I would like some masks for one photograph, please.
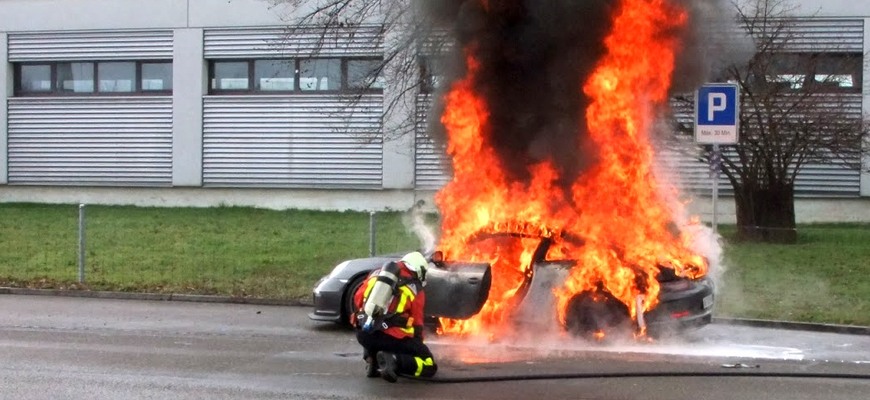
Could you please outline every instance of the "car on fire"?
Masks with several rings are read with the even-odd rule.
[[[554,309],[555,301],[553,289],[568,276],[568,272],[577,266],[575,261],[548,257],[554,239],[550,237],[537,237],[516,233],[493,233],[478,236],[495,240],[538,239],[530,266],[518,270],[529,271],[514,295],[515,308],[510,319],[518,325],[541,327],[559,325],[570,333],[583,337],[593,337],[599,332],[621,329],[636,329],[638,323],[643,325],[647,333],[653,336],[703,326],[711,322],[714,299],[713,284],[708,277],[694,279],[678,276],[672,268],[662,266],[656,279],[660,284],[657,306],[635,321],[630,318],[628,307],[600,287],[595,293],[586,292],[575,295],[567,304],[564,324],[555,322],[555,313],[541,313],[541,309]],[[430,260],[430,267],[427,273],[427,298],[425,310],[428,322],[438,324],[437,318],[467,319],[479,312],[488,298],[492,277],[492,270],[490,264],[445,260],[439,250],[426,255]],[[371,271],[380,267],[389,261],[400,258],[403,253],[348,260],[339,264],[318,282],[313,292],[314,310],[308,316],[315,321],[329,321],[347,324],[355,311],[351,296]]]

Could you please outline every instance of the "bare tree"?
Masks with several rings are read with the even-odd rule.
[[[861,82],[863,70],[863,55],[834,45],[808,45],[798,26],[800,20],[792,16],[796,8],[787,0],[734,0],[738,21],[754,41],[755,53],[747,62],[728,66],[722,74],[721,79],[738,83],[741,92],[740,143],[724,151],[721,158],[723,171],[734,190],[739,236],[744,239],[788,243],[795,243],[797,236],[794,203],[796,177],[809,164],[834,164],[857,169],[861,168],[862,143],[869,136],[861,108]],[[704,148],[702,158],[707,162],[711,156],[711,148]],[[693,127],[689,124],[681,124],[684,133]],[[681,98],[683,102],[693,101],[687,96]]]
[[[366,80],[368,86],[358,87],[356,93],[350,91],[349,96],[361,98],[372,85],[383,84],[385,97],[383,113],[384,123],[383,140],[397,140],[406,138],[415,131],[420,119],[417,110],[418,94],[432,91],[434,68],[433,61],[443,55],[450,42],[442,29],[438,29],[438,14],[431,9],[433,2],[423,2],[411,0],[268,0],[275,5],[281,4],[288,5],[295,12],[286,18],[288,37],[306,29],[318,29],[321,35],[321,43],[333,32],[337,30],[352,36],[357,32],[378,27],[383,38],[383,59]]]

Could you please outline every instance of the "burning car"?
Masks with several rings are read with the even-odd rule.
[[[596,289],[575,294],[562,304],[555,295],[557,288],[565,284],[573,270],[584,267],[576,260],[561,258],[557,245],[563,241],[582,242],[582,240],[563,233],[557,236],[537,236],[524,233],[501,232],[481,234],[471,240],[470,245],[488,244],[503,249],[532,242],[536,244],[527,265],[519,265],[513,270],[521,273],[519,284],[508,291],[510,299],[501,302],[507,317],[499,321],[512,330],[533,327],[538,331],[557,326],[573,334],[588,338],[599,338],[607,332],[642,332],[654,335],[668,331],[677,331],[690,327],[699,327],[710,323],[713,306],[713,286],[707,277],[695,279],[678,275],[674,268],[662,265],[654,279],[659,285],[654,308],[644,313],[641,303],[647,300],[638,296],[636,308],[619,301],[600,281]],[[426,313],[430,323],[439,322],[446,332],[462,334],[467,332],[457,328],[478,317],[491,317],[494,312],[479,314],[488,298],[493,277],[490,264],[452,261],[444,261],[442,252],[431,253],[430,271],[428,275]],[[312,320],[346,322],[355,310],[350,300],[369,272],[402,255],[391,256],[364,258],[342,262],[327,276],[321,279],[314,290],[314,310],[309,316]],[[641,310],[634,316],[631,310]]]
[[[566,301],[561,301],[556,294],[573,273],[582,273],[583,263],[577,260],[564,258],[558,251],[551,251],[560,240],[580,240],[576,238],[564,238],[542,237],[534,251],[530,272],[517,292],[519,301],[516,305],[514,324],[533,326],[538,330],[558,326],[570,333],[582,337],[600,339],[606,334],[615,333],[649,334],[654,337],[666,333],[701,327],[711,322],[714,299],[713,284],[708,277],[693,278],[679,275],[674,268],[662,265],[653,279],[659,286],[654,307],[648,311],[644,311],[645,295],[637,295],[634,304],[625,304],[606,288],[604,281],[597,282],[593,289],[571,294]],[[643,286],[642,279],[637,279],[639,286]],[[499,240],[499,234],[493,238]]]

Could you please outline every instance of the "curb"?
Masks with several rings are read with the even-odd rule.
[[[286,306],[311,306],[302,301],[296,300],[289,300],[254,298],[228,296],[208,295],[180,294],[140,293],[104,291],[50,289],[34,289],[22,288],[0,287],[0,295],[20,295],[55,296],[108,299],[131,300],[160,301],[173,301],[240,304]]]
[[[713,317],[712,323],[719,324],[780,329],[842,334],[863,335],[870,335],[870,327],[863,326],[832,324],[784,321],[722,317]]]
[[[207,295],[178,294],[142,293],[107,291],[74,290],[54,289],[37,289],[0,287],[0,295],[21,295],[54,296],[128,300],[163,301],[172,301],[260,305],[306,307],[313,305],[300,300],[286,300],[227,296]],[[712,323],[717,324],[818,332],[859,335],[870,335],[870,327],[861,326],[769,320],[725,317],[713,317]]]

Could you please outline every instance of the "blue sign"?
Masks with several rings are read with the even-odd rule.
[[[739,104],[739,87],[735,84],[709,84],[701,86],[696,93],[695,134],[696,142],[703,144],[734,144],[738,142]]]

